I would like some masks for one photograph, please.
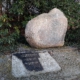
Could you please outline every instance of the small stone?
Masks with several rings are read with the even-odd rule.
[[[1,80],[5,80],[3,76],[1,79]]]
[[[3,59],[1,57],[0,59],[0,64],[4,63],[3,62]]]

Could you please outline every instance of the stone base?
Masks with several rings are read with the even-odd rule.
[[[43,70],[41,71],[30,71],[26,69],[22,62],[22,60],[21,60],[15,56],[13,54],[12,57],[12,75],[15,77],[26,77],[32,75],[36,75],[41,73],[52,72],[56,72],[60,70],[61,70],[61,68],[57,62],[56,62],[54,58],[52,58],[50,54],[47,52],[43,53],[39,53],[39,57],[40,55],[39,60],[43,68]]]

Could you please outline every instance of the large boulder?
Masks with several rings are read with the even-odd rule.
[[[25,36],[26,40],[32,47],[41,48],[47,48],[52,47],[63,46],[64,45],[64,41],[67,29],[68,23],[67,19],[64,14],[63,12],[56,8],[52,9],[49,13],[44,13],[36,17],[29,21],[27,25],[26,24],[25,32]]]

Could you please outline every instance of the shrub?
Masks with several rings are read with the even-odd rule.
[[[21,0],[17,0],[16,2],[15,0],[15,4],[14,2],[11,9],[10,7],[10,13],[12,13],[19,16],[17,16],[19,21],[21,17],[21,21],[22,20],[21,22],[25,21],[27,22],[29,20],[35,16],[36,16],[36,12],[40,14],[46,12],[47,12],[53,8],[57,7],[58,8],[62,10],[65,14],[67,17],[69,21],[69,27],[76,27],[74,28],[79,27],[80,23],[80,5],[76,2],[73,0],[69,1],[71,0],[26,0],[28,1],[24,0],[23,1]],[[27,19],[24,18],[27,17]]]
[[[5,14],[1,16],[0,19],[0,45],[3,45],[14,44],[19,35],[19,33],[18,29],[14,27],[14,29],[12,26],[9,21],[12,19],[8,18],[6,14]]]
[[[77,28],[73,30],[72,29],[68,30],[66,37],[66,42],[71,42],[76,43],[80,43],[80,28]]]
[[[8,4],[7,2],[7,9],[8,9],[6,13],[7,13],[7,17],[8,19],[12,18],[11,24],[10,25],[9,20],[6,20],[6,25],[4,25],[8,27],[9,28],[5,28],[5,29],[1,27],[0,31],[1,29],[2,31],[0,32],[4,32],[4,34],[7,34],[11,32],[8,32],[12,29],[10,28],[13,28],[15,32],[14,32],[16,36],[17,34],[16,35],[16,30],[19,34],[19,28],[20,30],[20,31],[25,28],[26,23],[31,19],[36,16],[42,13],[49,12],[51,9],[56,7],[62,10],[65,14],[68,19],[69,24],[68,27],[70,29],[68,33],[67,34],[67,38],[66,36],[67,40],[65,41],[70,41],[68,40],[69,38],[69,37],[73,39],[74,37],[75,39],[74,32],[72,35],[72,31],[74,31],[71,29],[75,29],[80,27],[80,7],[79,3],[78,3],[73,0],[69,1],[71,0],[14,0],[13,4],[10,4],[10,0],[7,0]],[[10,41],[8,40],[8,43],[15,41],[16,40],[10,40]],[[6,39],[4,38],[3,38],[4,40],[1,41],[4,41]],[[13,38],[11,38],[10,36],[10,39],[15,39]],[[3,24],[1,23],[0,23],[1,26]],[[15,25],[18,25],[16,28]],[[8,36],[6,36],[7,38],[9,37]],[[9,4],[9,9],[8,7]],[[0,36],[2,38],[1,35]],[[16,39],[17,36],[15,38]]]

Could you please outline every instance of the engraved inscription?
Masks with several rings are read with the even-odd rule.
[[[21,59],[23,63],[26,68],[27,69],[31,71],[35,70],[33,71],[39,71],[43,70],[43,68],[38,58],[40,57],[38,53],[29,51],[24,52],[26,53],[16,53],[12,55],[14,55],[20,59]]]

